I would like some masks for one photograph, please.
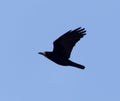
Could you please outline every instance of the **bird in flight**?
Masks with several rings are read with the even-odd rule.
[[[84,69],[86,67],[82,65],[74,62],[69,59],[70,57],[71,52],[76,43],[85,35],[86,35],[86,31],[85,28],[82,28],[80,27],[74,30],[70,30],[61,36],[53,42],[54,48],[53,46],[53,51],[49,52],[48,51],[46,52],[41,52],[37,53],[40,54],[46,57],[52,61],[60,65],[65,66],[71,66],[76,67],[80,69]]]

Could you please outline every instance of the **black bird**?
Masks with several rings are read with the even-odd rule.
[[[76,43],[85,35],[86,35],[85,31],[86,32],[85,28],[82,28],[80,27],[74,30],[70,30],[61,36],[53,42],[54,47],[52,52],[40,52],[37,54],[41,54],[43,55],[52,61],[60,65],[67,66],[73,66],[78,68],[83,69],[86,67],[80,64],[76,64],[78,63],[73,62],[70,60],[69,60],[71,52]]]

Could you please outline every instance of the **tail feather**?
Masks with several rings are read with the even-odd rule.
[[[75,63],[75,62],[70,61],[70,66],[73,66],[80,69],[85,69],[85,66],[84,66],[80,64]]]

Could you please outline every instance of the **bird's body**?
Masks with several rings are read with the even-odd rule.
[[[59,55],[55,54],[52,52],[43,52],[45,53],[40,52],[39,54],[43,54],[41,55],[45,54],[43,55],[52,61],[60,65],[65,66],[72,66],[77,67],[83,69],[85,68],[85,67],[72,61],[68,59],[66,59]]]
[[[57,55],[59,54],[55,54],[52,52],[45,52],[46,55],[48,59],[49,59],[60,65],[66,66],[67,64],[68,59],[62,58],[64,57]]]
[[[60,65],[67,66],[72,66],[82,69],[86,68],[84,66],[71,61],[72,60],[69,60],[72,49],[76,43],[76,42],[80,40],[80,38],[81,38],[85,35],[85,31],[86,32],[84,28],[82,29],[80,28],[82,27],[78,28],[72,31],[71,30],[67,32],[56,40],[55,40],[53,44],[54,44],[54,48],[52,52],[40,52],[38,53],[43,55],[52,61]]]

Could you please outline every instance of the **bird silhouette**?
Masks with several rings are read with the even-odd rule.
[[[70,57],[71,52],[76,43],[85,35],[86,35],[86,31],[85,28],[82,28],[80,27],[74,30],[70,30],[61,36],[53,42],[54,47],[53,50],[54,51],[48,52],[41,52],[37,53],[40,54],[46,57],[52,61],[60,65],[67,66],[71,66],[76,67],[82,69],[83,69],[86,67],[82,65],[74,62],[69,59]]]

